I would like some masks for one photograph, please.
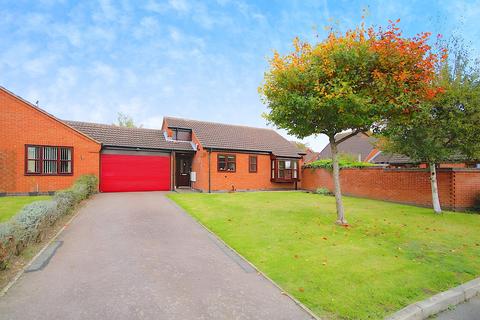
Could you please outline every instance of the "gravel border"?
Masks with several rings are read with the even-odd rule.
[[[446,291],[442,292],[427,299],[410,305],[406,307],[386,318],[386,320],[423,320],[428,318],[453,306],[455,306],[468,300],[480,293],[480,277]]]

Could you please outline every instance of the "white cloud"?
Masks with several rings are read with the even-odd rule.
[[[190,10],[190,6],[186,0],[169,0],[168,2],[171,8],[175,10],[176,11],[183,13],[187,12]]]
[[[49,71],[54,63],[57,61],[57,57],[53,55],[48,55],[50,56],[41,56],[27,61],[23,63],[23,69],[28,73],[33,76],[38,76],[43,75]]]
[[[118,74],[117,70],[111,66],[102,62],[95,62],[92,67],[90,71],[93,76],[94,76],[96,81],[108,84],[112,84],[117,80]]]

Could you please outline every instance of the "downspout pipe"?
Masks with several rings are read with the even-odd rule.
[[[211,193],[211,154],[212,148],[208,149],[208,193]]]

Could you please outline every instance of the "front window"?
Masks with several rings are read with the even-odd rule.
[[[73,147],[41,146],[30,146],[26,146],[25,164],[26,166],[25,170],[26,174],[39,175],[70,175],[73,171],[72,159]]]
[[[257,156],[249,156],[249,172],[252,173],[256,173],[257,171]]]
[[[298,179],[298,160],[282,159],[272,159],[272,181],[281,182],[290,182]]]
[[[217,158],[217,165],[218,171],[235,172],[236,170],[236,156],[234,155],[219,154]]]

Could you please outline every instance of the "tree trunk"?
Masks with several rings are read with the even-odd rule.
[[[430,172],[430,177],[432,193],[432,200],[433,208],[435,213],[438,214],[442,213],[442,211],[439,198],[437,180],[436,167],[435,163],[431,163],[429,164]]]
[[[333,173],[334,187],[334,191],[336,202],[337,219],[336,224],[341,225],[347,225],[347,222],[345,218],[341,191],[340,178],[340,174],[338,154],[337,145],[335,141],[334,137],[330,137],[330,144],[332,157]]]

